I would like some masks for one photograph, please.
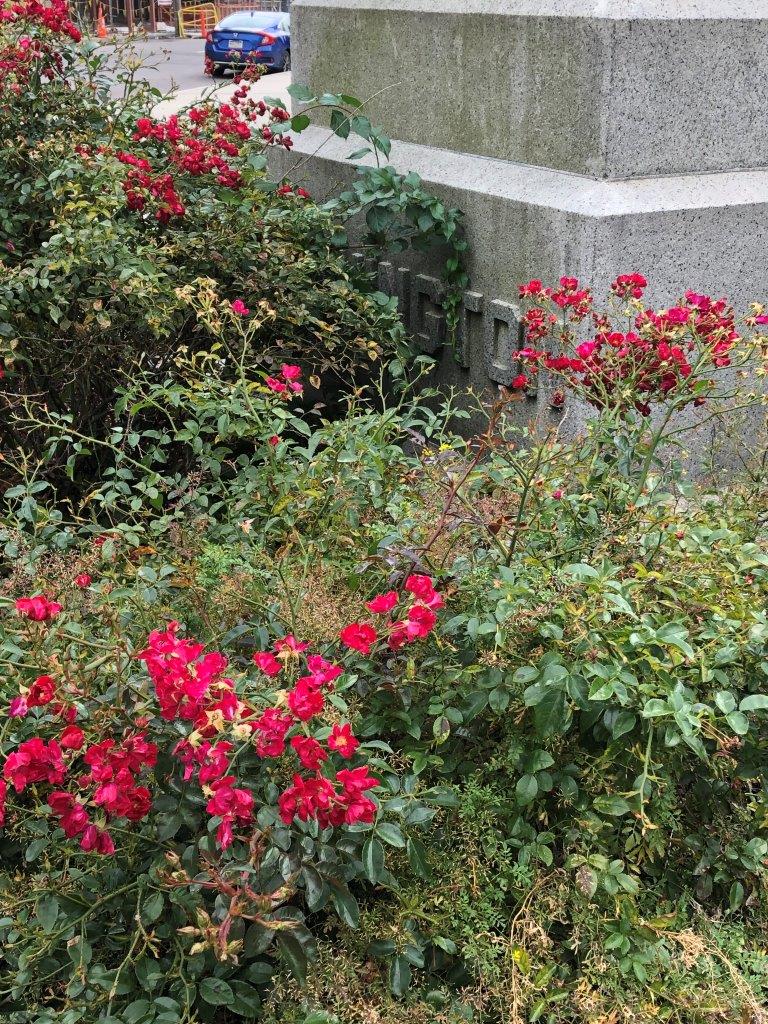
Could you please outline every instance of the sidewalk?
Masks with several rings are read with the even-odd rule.
[[[223,84],[209,84],[199,87],[178,90],[172,97],[157,104],[153,111],[155,117],[166,117],[205,98],[215,97],[218,101],[226,101],[238,87],[230,79]],[[252,87],[251,95],[257,99],[267,96],[281,100],[290,109],[291,98],[286,89],[292,80],[289,72],[271,75],[266,75]]]

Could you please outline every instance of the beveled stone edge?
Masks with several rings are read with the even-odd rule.
[[[598,180],[572,173],[393,140],[389,163],[402,172],[414,171],[428,183],[531,205],[543,206],[586,217],[595,218],[741,206],[768,206],[768,169],[731,171],[617,180]],[[294,153],[301,158],[296,165],[313,156],[351,166],[376,163],[370,156],[361,161],[348,161],[348,156],[356,147],[348,140],[341,140],[327,129],[312,127],[295,137]]]
[[[726,4],[725,0],[293,0],[292,10],[309,7],[344,9],[354,11],[406,12],[420,14],[480,15],[503,15],[513,17],[542,17],[575,18],[615,21],[651,20],[664,21],[696,20],[705,21],[717,20],[724,21],[738,20],[755,21],[768,19],[768,0],[731,0]]]

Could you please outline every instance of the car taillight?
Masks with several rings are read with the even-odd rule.
[[[266,33],[262,33],[261,38],[261,45],[273,45],[276,41],[276,37],[272,35]]]

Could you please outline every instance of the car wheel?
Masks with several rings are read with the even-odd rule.
[[[282,72],[287,72],[291,70],[291,57],[290,50],[287,49],[284,54],[283,60],[279,70]]]

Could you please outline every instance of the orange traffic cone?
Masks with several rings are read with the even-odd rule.
[[[100,4],[98,8],[97,25],[97,37],[101,39],[107,38],[108,33],[102,7]]]
[[[207,24],[205,11],[201,10],[199,14],[199,18],[200,34],[202,38],[207,38]]]

